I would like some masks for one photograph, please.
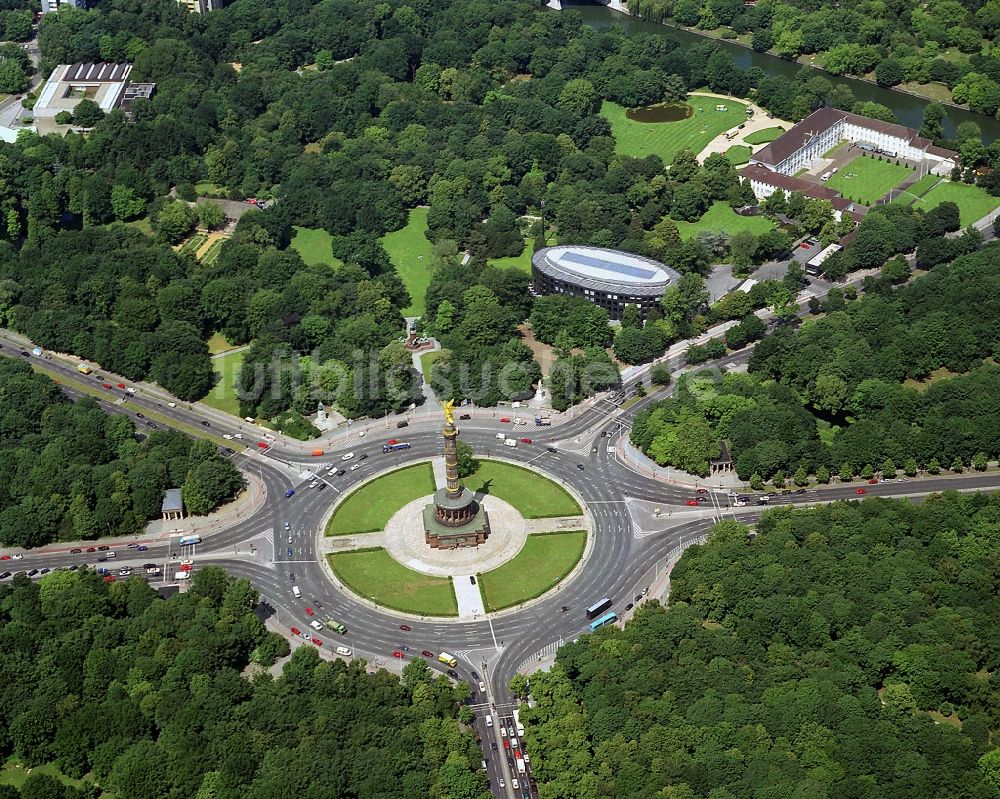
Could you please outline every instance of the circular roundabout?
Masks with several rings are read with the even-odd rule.
[[[338,582],[358,597],[406,615],[473,620],[508,608],[519,607],[554,590],[584,562],[593,525],[583,502],[547,476],[508,461],[481,459],[474,473],[457,483],[457,472],[449,478],[447,456],[387,470],[356,487],[331,508],[323,528],[321,552]]]

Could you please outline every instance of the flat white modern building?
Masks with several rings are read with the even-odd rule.
[[[41,89],[33,109],[34,125],[38,133],[65,132],[72,128],[55,123],[55,117],[63,111],[71,112],[82,99],[91,99],[106,113],[118,107],[127,111],[134,100],[151,97],[156,85],[151,83],[129,83],[128,78],[132,69],[132,64],[124,64],[99,62],[57,65]]]
[[[86,0],[41,0],[41,13],[45,13],[49,12],[58,11],[60,7],[70,7],[82,9],[86,9]]]
[[[215,10],[223,7],[223,0],[178,0],[178,3],[192,13],[202,14],[212,10]]]

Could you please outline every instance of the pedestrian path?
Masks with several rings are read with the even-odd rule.
[[[486,614],[480,589],[476,583],[474,574],[454,576],[452,581],[458,606],[458,614],[460,619],[472,620]]]

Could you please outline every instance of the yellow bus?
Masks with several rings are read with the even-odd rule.
[[[453,668],[457,666],[457,659],[452,655],[446,652],[441,652],[438,656],[438,661],[447,665]]]

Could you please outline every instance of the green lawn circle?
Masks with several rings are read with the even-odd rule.
[[[422,616],[455,617],[459,611],[451,579],[423,574],[398,562],[381,546],[327,554],[327,563],[340,582],[357,595],[385,607],[405,613]],[[487,613],[523,603],[547,593],[571,573],[583,556],[587,539],[586,529],[529,534],[522,549],[506,563],[480,575],[479,587]],[[430,462],[424,461],[389,471],[360,486],[339,503],[326,525],[326,536],[361,534],[383,530],[391,517],[409,502],[434,492],[433,471]],[[500,460],[481,459],[478,470],[462,482],[473,492],[483,491],[513,506],[526,519],[583,516],[582,506],[568,491],[553,480],[527,468]]]

